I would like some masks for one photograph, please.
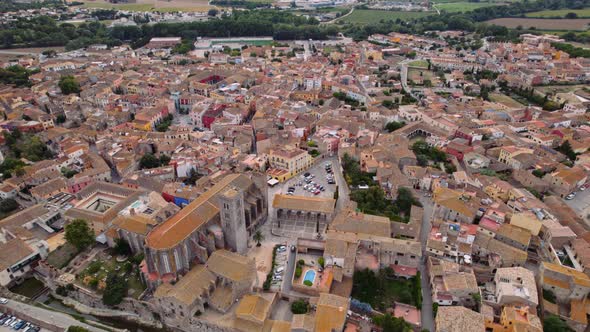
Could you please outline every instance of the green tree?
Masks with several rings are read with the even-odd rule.
[[[112,306],[116,305],[121,303],[123,299],[127,294],[128,284],[124,277],[120,276],[116,273],[112,273],[107,276],[106,285],[105,289],[103,293],[102,302],[107,305]]]
[[[550,315],[546,315],[543,321],[543,325],[544,331],[559,332],[568,332],[572,331],[566,323],[566,322],[560,319],[557,315],[552,314]]]
[[[80,251],[92,245],[95,241],[95,237],[93,231],[89,228],[88,224],[85,220],[81,219],[75,219],[66,225],[65,230],[65,237],[66,241],[76,247]]]
[[[562,153],[568,157],[571,161],[575,161],[577,157],[577,155],[573,150],[569,141],[567,140],[561,144],[556,150]]]
[[[408,332],[412,330],[410,324],[406,322],[403,318],[399,318],[395,317],[388,313],[381,316],[377,316],[372,319],[374,323],[382,328],[383,332]]]
[[[75,78],[74,76],[68,75],[66,76],[62,76],[59,81],[58,85],[60,88],[62,93],[66,95],[73,94],[77,94],[81,92],[80,86],[78,82]]]
[[[5,213],[11,212],[15,210],[19,207],[19,205],[16,200],[15,200],[12,198],[7,198],[0,201],[0,212]]]
[[[258,242],[257,243],[257,247],[260,247],[261,245],[261,241],[265,240],[264,239],[264,236],[260,230],[257,230],[253,236],[254,241]]]
[[[385,129],[386,130],[391,133],[392,132],[397,130],[405,126],[405,122],[402,121],[402,122],[393,121],[386,124]]]
[[[159,158],[159,161],[161,166],[165,166],[169,165],[171,159],[170,156],[163,154],[161,154]]]
[[[141,169],[149,169],[159,167],[161,166],[160,159],[155,156],[154,154],[150,153],[145,153],[140,160],[140,164],[139,165]]]
[[[121,238],[115,240],[115,244],[114,251],[117,255],[128,256],[131,254],[131,249],[128,243],[125,239]]]
[[[323,268],[324,268],[325,262],[325,260],[323,256],[322,256],[318,258],[318,264]]]
[[[309,309],[309,305],[307,301],[303,300],[295,300],[291,305],[291,310],[293,314],[303,314],[307,313]]]

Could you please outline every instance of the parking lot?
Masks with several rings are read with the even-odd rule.
[[[335,181],[331,181],[335,183],[328,183],[328,178],[326,177],[330,174],[326,171],[326,164],[332,165],[333,161],[328,161],[324,162],[319,162],[302,174],[292,178],[282,184],[281,194],[288,194],[290,188],[294,188],[293,195],[311,197],[322,197],[333,198],[336,187]],[[314,189],[323,187],[324,190],[314,190]]]
[[[319,161],[309,169],[301,174],[294,177],[269,189],[269,215],[274,216],[274,209],[272,209],[272,201],[275,194],[285,194],[297,196],[333,198],[338,183],[343,180],[338,178],[340,174],[329,173],[326,169],[326,165],[329,164],[333,170],[339,166],[336,158],[330,158]],[[298,221],[283,223],[279,226],[278,221],[273,218],[272,223],[273,233],[282,236],[293,239],[300,238],[315,238],[317,235],[317,225],[315,221]],[[327,226],[326,222],[320,222],[320,233],[324,233]],[[329,181],[328,174],[332,174],[333,181]]]
[[[271,290],[276,291],[280,291],[282,287],[282,283],[284,282],[285,276],[288,277],[287,272],[287,268],[289,253],[289,248],[287,245],[283,245],[277,249],[275,260],[275,266],[273,272],[273,280],[271,283]]]
[[[587,217],[590,216],[590,188],[583,191],[577,190],[574,199],[564,199],[565,202],[573,209],[577,212],[579,216],[588,222],[590,222],[590,218]]]

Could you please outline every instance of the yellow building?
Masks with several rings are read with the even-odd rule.
[[[503,307],[499,323],[495,323],[492,319],[486,317],[485,322],[486,331],[501,332],[542,332],[543,330],[540,319],[526,307],[512,306],[513,305]]]
[[[287,148],[270,149],[268,156],[268,160],[270,164],[271,170],[269,170],[269,175],[280,181],[284,181],[306,170],[311,166],[313,158],[309,155],[307,151],[293,147],[285,147]],[[281,173],[281,176],[274,176],[273,173]],[[282,170],[283,172],[272,170],[274,169]]]
[[[317,305],[315,320],[315,332],[324,332],[341,331],[343,330],[349,305],[349,299],[347,298],[332,294],[325,293],[321,293]]]

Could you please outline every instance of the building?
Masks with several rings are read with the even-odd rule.
[[[474,295],[480,293],[475,276],[472,270],[456,263],[431,257],[428,257],[428,265],[433,302],[443,305],[456,305],[471,306],[475,305]]]
[[[77,201],[75,202],[74,206],[65,212],[65,217],[67,220],[80,219],[86,220],[91,228],[97,236],[105,232],[119,212],[130,206],[146,193],[145,191],[132,189],[124,186],[105,182],[94,182],[83,189],[76,194]]]
[[[281,176],[274,176],[274,178],[280,181],[284,181],[308,169],[311,165],[313,157],[306,151],[295,147],[284,147],[286,148],[271,149],[268,154],[268,159],[271,169],[278,169],[286,172]]]
[[[294,224],[298,222],[316,222],[316,232],[323,230],[332,219],[336,202],[333,198],[297,196],[280,194],[275,194],[273,201],[273,207],[275,210],[275,218],[280,229],[282,224]]]
[[[198,263],[204,264],[214,251],[225,248],[240,253],[246,253],[248,238],[260,224],[266,221],[267,215],[266,187],[264,181],[257,181],[256,177],[251,178],[242,174],[227,175],[171,218],[155,227],[147,236],[145,242],[145,249],[146,265],[143,271],[146,278],[152,287],[165,280],[173,280],[187,272],[193,264]]]
[[[504,306],[510,304],[520,304],[535,309],[539,303],[537,288],[534,274],[532,271],[522,267],[510,267],[506,268],[498,268],[494,277],[495,290],[494,294],[495,300],[494,302]]]
[[[321,293],[316,306],[314,330],[316,332],[322,332],[343,331],[347,316],[347,313],[349,308],[350,300],[347,298],[332,294],[325,293]]]
[[[18,238],[14,238],[12,239],[0,244],[0,286],[7,287],[22,282],[31,271],[37,261],[47,257],[48,249],[47,244],[43,241],[37,242],[33,245],[28,244],[24,241]]]
[[[455,332],[459,331],[470,332],[485,332],[485,324],[483,315],[472,310],[461,306],[443,306],[438,309],[435,322],[436,331],[441,332]]]
[[[153,37],[155,38],[151,38],[149,42],[145,47],[153,49],[164,48],[170,48],[176,46],[176,45],[181,43],[181,37]]]
[[[572,268],[567,267],[554,263],[544,262],[540,265],[539,274],[539,278],[543,289],[554,293],[558,301],[569,302],[573,300],[584,301],[590,291],[590,277],[583,273]]]

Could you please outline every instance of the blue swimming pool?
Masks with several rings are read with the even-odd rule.
[[[316,272],[313,270],[307,270],[304,276],[304,282],[307,281],[309,281],[313,283],[316,275]]]

